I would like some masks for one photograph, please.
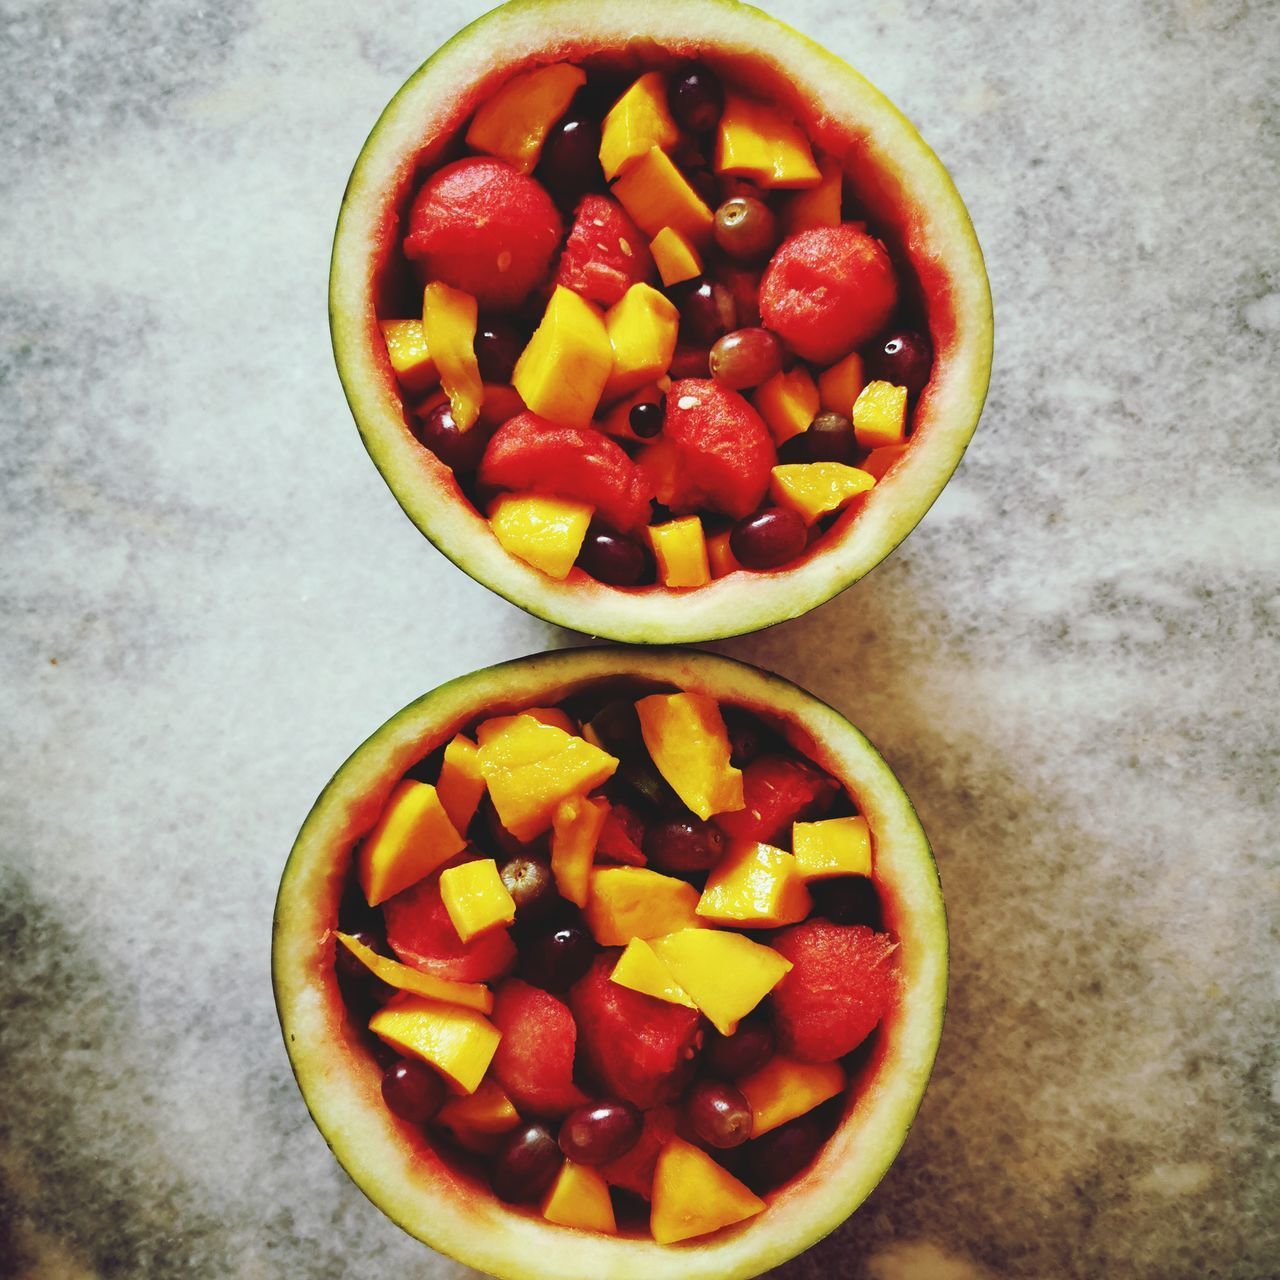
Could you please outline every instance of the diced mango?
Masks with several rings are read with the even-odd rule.
[[[702,275],[703,265],[697,250],[687,237],[672,227],[664,226],[650,242],[650,249],[664,286],[668,287]]]
[[[656,380],[667,372],[675,349],[679,324],[679,312],[673,303],[662,293],[645,283],[635,283],[605,315],[605,324],[613,352],[613,367],[603,392],[605,400],[612,400]]]
[[[639,228],[652,238],[666,227],[671,227],[697,246],[704,246],[711,237],[714,220],[713,213],[661,148],[654,146],[631,166],[612,188],[613,193]]]
[[[593,417],[613,367],[613,348],[598,309],[565,286],[556,286],[548,303],[542,319],[516,363],[511,382],[530,410],[552,421],[573,426],[587,426]]]
[[[852,415],[857,441],[862,448],[870,449],[903,444],[906,438],[907,389],[885,381],[875,380],[866,384],[855,401]]]
[[[730,1035],[736,1030],[739,1020],[752,1011],[792,967],[791,963],[771,948],[754,942],[736,933],[705,929],[687,929],[655,939],[649,944],[655,956],[664,964],[674,979],[722,1035]]]
[[[421,320],[409,319],[383,320],[380,325],[391,366],[401,386],[405,391],[415,394],[427,391],[437,383],[439,376],[434,362],[429,355]]]
[[[699,891],[687,882],[642,868],[626,867],[603,867],[592,871],[585,915],[592,935],[601,946],[626,946],[633,938],[650,939],[681,928],[697,928],[702,926],[696,914]]]
[[[472,149],[502,158],[522,173],[530,173],[535,166],[547,135],[567,109],[576,91],[586,80],[585,71],[568,63],[555,63],[518,74],[510,79],[478,108],[466,135],[466,142]]]
[[[579,502],[536,493],[526,494],[503,494],[491,505],[489,519],[494,533],[504,549],[555,579],[563,581],[572,568],[581,548],[593,511],[591,507]]]
[[[439,978],[375,952],[356,938],[343,932],[336,932],[335,936],[338,942],[379,980],[398,990],[487,1013],[493,1010],[493,996],[491,990],[482,983],[466,983]]]
[[[502,1135],[514,1128],[520,1121],[519,1113],[506,1094],[491,1076],[487,1076],[472,1094],[447,1099],[435,1118],[435,1122],[448,1129],[460,1144],[470,1150],[484,1153],[494,1150]]]
[[[477,1011],[401,992],[374,1014],[369,1025],[373,1033],[403,1053],[421,1058],[437,1069],[457,1093],[473,1093],[480,1083],[491,1061],[502,1034]]]
[[[808,430],[819,410],[819,390],[811,374],[803,365],[796,365],[793,369],[777,373],[758,387],[754,397],[755,406],[768,425],[776,443],[780,444]]]
[[[566,1160],[563,1164],[543,1202],[542,1214],[545,1219],[558,1225],[611,1234],[616,1233],[616,1223],[608,1183],[595,1169]]]
[[[449,399],[454,420],[460,431],[467,431],[477,422],[484,397],[484,390],[474,350],[474,340],[477,322],[477,304],[474,297],[435,280],[425,286],[423,298],[423,328],[426,342],[439,373],[441,385]]]
[[[441,874],[439,884],[442,901],[460,939],[465,944],[475,937],[498,927],[510,926],[515,920],[515,902],[500,876],[495,859],[476,859],[445,869]]]
[[[518,715],[529,717],[543,724],[554,726],[571,735],[576,734],[577,730],[574,721],[562,709],[555,707],[535,707],[527,707],[516,713],[491,718],[480,723],[477,730],[477,739],[481,746],[507,731]]]
[[[821,408],[830,412],[835,412],[851,418],[853,406],[866,381],[862,358],[857,352],[853,352],[819,374],[818,383]]]
[[[639,77],[617,101],[604,118],[599,156],[606,180],[611,181],[656,147],[665,151],[678,141],[679,131],[668,109],[665,81],[662,72],[653,71]]]
[[[867,820],[861,816],[848,816],[813,822],[794,822],[792,846],[800,874],[805,881],[836,876],[855,875],[870,876],[872,872],[872,840]]]
[[[754,1073],[736,1083],[751,1105],[753,1113],[752,1139],[756,1138],[785,1123],[806,1113],[843,1090],[846,1080],[844,1069],[838,1062],[818,1064],[803,1063],[781,1055],[776,1055]]]
[[[712,578],[720,578],[743,567],[734,555],[730,545],[731,530],[722,530],[707,540],[707,551],[709,566]]]
[[[369,904],[374,907],[430,874],[464,847],[465,841],[452,824],[433,785],[407,780],[397,784],[378,820],[361,845],[357,865],[358,879]]]
[[[670,1003],[681,1004],[691,1008],[698,1007],[675,979],[670,969],[658,956],[648,942],[640,938],[632,938],[610,975],[612,981],[622,986]],[[704,930],[694,930],[695,933],[711,932]]]
[[[595,851],[599,836],[609,812],[608,801],[590,799],[583,796],[572,796],[558,804],[553,816],[553,831],[551,845],[551,867],[558,891],[562,897],[581,908],[586,906]]]
[[[730,91],[726,99],[718,130],[715,154],[716,173],[748,178],[767,188],[805,188],[817,186],[823,180],[804,131],[778,107]]]
[[[843,173],[838,163],[831,156],[819,161],[821,179],[817,185],[807,190],[799,191],[788,199],[783,216],[786,235],[793,235],[808,229],[839,226],[842,220]],[[839,411],[847,414],[847,408]]]
[[[822,461],[810,463],[786,464],[776,466],[771,470],[770,493],[776,504],[795,510],[809,526],[824,516],[841,509],[858,496],[874,487],[876,480],[866,472],[839,462]]]
[[[705,820],[717,813],[741,810],[744,804],[741,771],[731,765],[728,734],[717,703],[707,695],[685,692],[673,694],[656,694],[640,699],[636,704],[644,742],[658,770],[689,809]]]
[[[457,832],[465,833],[473,817],[485,790],[485,782],[480,772],[477,745],[459,733],[446,746],[440,773],[436,786],[440,801]]]
[[[654,1175],[650,1227],[653,1238],[658,1244],[669,1244],[706,1234],[747,1219],[764,1210],[766,1204],[704,1151],[678,1138],[673,1138],[659,1153]]]
[[[877,481],[881,480],[894,464],[904,455],[908,448],[907,444],[886,446],[874,449],[860,464],[860,468],[874,477]]]
[[[800,921],[810,913],[812,902],[794,855],[767,844],[745,841],[733,844],[710,874],[697,907],[697,915],[714,923],[744,928],[771,928]]]
[[[646,532],[657,563],[658,575],[664,586],[671,588],[682,588],[704,586],[710,581],[710,569],[707,552],[707,545],[700,518],[696,516],[687,516],[660,525],[649,526]]]

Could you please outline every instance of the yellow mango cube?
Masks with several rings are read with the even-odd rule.
[[[627,867],[605,867],[592,870],[585,914],[592,935],[600,946],[625,946],[635,938],[650,939],[680,928],[702,927],[696,913],[699,891],[687,882],[643,868]]]
[[[450,821],[434,786],[406,779],[396,786],[375,825],[362,842],[357,861],[357,877],[369,905],[375,906],[421,880],[455,855],[465,846],[465,841]]]
[[[790,508],[800,514],[807,525],[812,525],[824,516],[840,510],[856,497],[874,487],[876,480],[866,472],[839,462],[822,461],[810,463],[784,464],[771,468],[770,495],[778,505]]]
[[[842,220],[843,173],[838,163],[829,157],[819,162],[820,180],[816,186],[798,192],[789,198],[783,212],[784,227],[788,236],[810,229],[839,226]],[[847,408],[839,411],[847,414]]]
[[[542,319],[515,365],[512,382],[528,409],[552,421],[573,426],[587,426],[592,419],[613,367],[613,349],[600,311],[572,290],[556,285]]]
[[[542,1216],[548,1221],[563,1226],[612,1234],[617,1230],[608,1183],[595,1169],[566,1160],[562,1165],[542,1204]]]
[[[466,983],[439,978],[375,952],[356,938],[338,931],[335,935],[336,941],[381,981],[398,990],[487,1013],[493,1009],[493,992],[483,983]]]
[[[403,1054],[418,1057],[433,1066],[457,1093],[473,1093],[479,1085],[491,1062],[502,1034],[478,1011],[401,992],[374,1014],[369,1025],[371,1031]]]
[[[481,746],[506,732],[513,724],[517,715],[531,718],[542,724],[553,726],[572,736],[577,732],[575,724],[564,710],[554,707],[535,707],[527,707],[516,713],[491,718],[481,723],[477,730],[477,739]]]
[[[713,213],[662,149],[655,146],[634,162],[612,188],[612,192],[639,228],[652,238],[666,227],[671,227],[700,248],[711,239],[714,221]]]
[[[717,703],[707,695],[687,692],[672,694],[654,694],[635,703],[644,741],[656,767],[687,807],[704,820],[718,813],[740,810],[744,807],[742,772],[731,765],[729,737]]]
[[[581,796],[572,796],[558,804],[553,816],[551,850],[551,867],[558,891],[562,897],[581,908],[586,906],[596,845],[609,811],[608,801],[591,799]]]
[[[485,790],[485,782],[479,768],[478,748],[475,743],[458,733],[446,747],[436,787],[440,800],[452,824],[458,832],[465,833],[474,815]]]
[[[505,550],[557,580],[567,577],[578,557],[594,508],[575,501],[534,493],[530,494],[503,494],[491,506],[489,518],[491,528]]]
[[[666,225],[652,239],[649,246],[663,284],[668,287],[699,276],[703,271],[703,263],[696,249],[689,239],[674,228]]]
[[[752,1139],[756,1138],[783,1124],[804,1114],[841,1092],[845,1088],[846,1078],[843,1067],[837,1062],[814,1064],[800,1062],[782,1055],[776,1055],[755,1073],[736,1083],[751,1105],[753,1113]]]
[[[450,1131],[459,1144],[470,1150],[483,1153],[493,1150],[502,1136],[516,1126],[520,1120],[519,1113],[506,1094],[491,1076],[487,1076],[472,1094],[448,1098],[433,1120]]]
[[[717,133],[714,164],[716,173],[747,178],[766,188],[807,188],[817,186],[823,177],[814,159],[805,132],[778,107],[730,91],[726,98]]]
[[[776,443],[780,444],[808,430],[818,412],[820,401],[818,387],[809,371],[802,365],[796,365],[793,369],[777,373],[759,386],[754,395],[755,406],[768,425]]]
[[[731,530],[721,530],[706,541],[709,566],[712,578],[716,579],[743,568],[735,556],[730,545]]]
[[[852,415],[857,441],[862,448],[870,449],[903,444],[906,438],[907,389],[885,381],[875,380],[866,384],[854,402]]]
[[[860,464],[860,468],[865,471],[879,481],[906,452],[908,447],[906,444],[885,446],[873,450]]]
[[[707,545],[700,518],[696,516],[687,516],[659,525],[647,527],[646,532],[657,563],[658,575],[663,585],[669,588],[686,588],[706,585],[710,580],[710,567],[708,559]]]
[[[676,345],[679,322],[679,310],[664,294],[644,283],[635,283],[605,315],[605,324],[613,352],[613,368],[603,392],[604,399],[611,400],[636,390],[664,375],[670,366]]]
[[[429,355],[424,330],[420,320],[406,319],[382,320],[380,327],[387,349],[389,361],[399,383],[405,391],[415,394],[425,392],[438,382],[439,376],[434,362]]]
[[[819,374],[818,383],[821,408],[826,411],[838,413],[848,418],[852,416],[853,405],[866,382],[862,358],[857,352],[853,352]]]
[[[442,901],[460,939],[465,944],[475,937],[496,928],[510,926],[515,920],[515,902],[502,880],[495,859],[477,859],[445,869],[441,874],[439,884]]]
[[[734,843],[710,873],[697,907],[698,916],[713,923],[744,928],[770,928],[802,921],[812,909],[812,901],[800,873],[796,858],[791,854],[768,844],[743,841]]]
[[[764,1210],[766,1204],[704,1151],[678,1138],[673,1138],[660,1152],[655,1169],[652,1197],[650,1227],[653,1238],[658,1244],[668,1244],[700,1236],[747,1219]]]
[[[812,822],[797,822],[793,824],[792,849],[802,877],[805,881],[837,876],[853,875],[870,876],[872,872],[872,840],[867,820],[861,816],[848,816]]]
[[[640,76],[611,108],[603,120],[599,156],[606,180],[611,181],[656,147],[666,151],[678,141],[680,131],[669,113],[664,75],[657,70]]]
[[[692,1008],[698,1007],[685,990],[678,984],[669,968],[645,939],[632,938],[610,975],[611,980],[619,985],[670,1003],[679,1004]],[[695,933],[710,932],[705,930],[694,930]]]
[[[731,1035],[742,1018],[752,1011],[792,967],[791,963],[774,950],[735,933],[705,929],[687,929],[656,938],[649,944],[654,955],[664,964],[674,979],[722,1035]]]
[[[438,370],[442,388],[449,399],[453,418],[459,430],[465,432],[477,422],[484,397],[484,390],[474,350],[474,343],[477,321],[477,302],[472,296],[438,281],[425,285],[423,299],[423,327],[426,343]]]
[[[555,63],[518,74],[510,79],[478,108],[466,135],[466,142],[472,149],[504,159],[521,173],[529,173],[535,167],[543,145],[551,129],[567,109],[576,91],[586,80],[585,71],[569,63]]]

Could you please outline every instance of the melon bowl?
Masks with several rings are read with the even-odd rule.
[[[887,556],[919,522],[955,469],[978,421],[987,388],[992,352],[991,298],[982,255],[964,205],[943,165],[900,111],[843,60],[756,8],[731,0],[653,0],[639,7],[621,0],[513,0],[466,27],[420,67],[386,107],[359,154],[344,197],[333,248],[329,302],[334,352],[350,407],[369,453],[407,515],[439,549],[470,576],[539,617],[580,631],[630,643],[693,643],[748,632],[806,613],[855,582]],[[812,142],[837,159],[877,235],[885,241],[935,351],[932,375],[914,410],[910,448],[888,475],[800,557],[779,570],[730,573],[696,589],[610,587],[575,569],[559,582],[505,551],[445,466],[414,439],[379,329],[379,311],[392,293],[407,203],[421,175],[445,156],[470,115],[512,75],[538,65],[571,60],[620,71],[672,66],[687,58],[701,60],[726,80],[777,102],[802,124]]]
[[[895,1159],[920,1104],[938,1045],[946,999],[947,933],[940,887],[930,847],[910,802],[882,757],[852,724],[818,699],[778,677],[721,656],[682,650],[652,652],[599,647],[519,659],[461,677],[418,699],[381,726],[337,771],[305,821],[283,872],[274,918],[273,981],[281,1026],[294,1073],[311,1114],[341,1165],[373,1203],[413,1236],[468,1265],[511,1280],[651,1280],[655,1276],[725,1280],[756,1275],[793,1257],[836,1228],[864,1201]],[[652,690],[675,687],[735,703],[758,715],[849,789],[875,834],[876,880],[886,926],[898,940],[902,989],[847,1091],[839,1124],[810,1167],[766,1196],[767,1209],[748,1221],[684,1244],[663,1246],[636,1233],[612,1236],[551,1225],[536,1213],[502,1204],[482,1181],[437,1150],[422,1130],[394,1117],[381,1100],[381,1070],[344,1005],[335,974],[333,933],[351,872],[353,849],[381,811],[393,786],[417,761],[477,717],[514,711],[616,686]]]

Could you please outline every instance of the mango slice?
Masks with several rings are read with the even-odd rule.
[[[501,1136],[516,1126],[520,1120],[519,1113],[506,1094],[491,1076],[487,1076],[472,1094],[447,1099],[434,1120],[449,1130],[460,1144],[470,1150],[485,1153],[495,1148]]]
[[[474,343],[477,321],[477,304],[474,297],[438,281],[425,285],[423,299],[423,328],[426,342],[438,370],[442,387],[449,399],[453,417],[459,431],[467,431],[477,422],[484,397],[484,390],[474,350]]]
[[[707,555],[712,578],[716,579],[743,568],[734,555],[730,545],[731,530],[722,530],[707,540]]]
[[[659,525],[647,527],[646,533],[657,563],[658,575],[663,585],[669,588],[686,588],[706,585],[711,577],[705,536],[700,518],[696,516],[687,516]]]
[[[714,220],[713,213],[662,149],[654,145],[643,157],[633,163],[613,187],[613,193],[636,224],[647,236],[654,237],[666,227],[672,228],[700,248],[710,241]]]
[[[860,468],[880,481],[895,463],[906,453],[908,445],[898,445],[884,446],[873,450],[860,464]]]
[[[665,295],[647,284],[638,283],[631,286],[620,300],[606,313],[605,324],[613,354],[613,366],[602,395],[608,401],[638,389],[666,374],[674,354],[679,324],[679,310]]]
[[[562,897],[581,908],[586,906],[592,867],[597,843],[610,809],[607,801],[573,796],[559,803],[553,815],[551,850],[551,867],[558,891]]]
[[[777,465],[771,470],[770,493],[775,502],[796,511],[809,526],[824,516],[840,510],[856,497],[874,487],[876,481],[867,472],[840,462],[820,462]]]
[[[542,1204],[542,1214],[545,1219],[558,1225],[612,1234],[617,1230],[608,1184],[595,1169],[565,1160]]]
[[[698,890],[687,882],[642,868],[624,867],[606,867],[592,870],[585,914],[591,934],[601,946],[625,946],[636,938],[647,940],[683,928],[701,928],[701,921],[697,918]]]
[[[429,354],[421,321],[409,319],[382,320],[380,327],[387,349],[389,361],[402,388],[411,393],[420,393],[430,389],[438,380],[437,369]]]
[[[377,822],[362,842],[357,863],[357,876],[369,905],[376,906],[428,875],[459,852],[466,842],[452,824],[433,785],[407,780],[400,783],[393,791]]]
[[[557,707],[527,707],[516,713],[491,718],[480,723],[477,730],[477,740],[482,746],[510,728],[518,715],[529,717],[543,724],[554,726],[571,735],[577,732],[575,725],[567,713]]]
[[[442,901],[460,939],[464,943],[492,929],[513,924],[515,917],[515,902],[499,875],[496,861],[492,859],[476,859],[445,869],[441,874],[439,883]]]
[[[767,188],[805,188],[817,186],[823,177],[814,159],[805,132],[776,106],[730,92],[726,99],[717,134],[714,165],[716,173],[748,178]]]
[[[550,420],[573,426],[587,426],[591,421],[613,366],[613,350],[606,327],[597,309],[573,291],[558,285],[554,289],[538,327],[515,364],[511,382],[529,410]]]
[[[501,1036],[497,1029],[477,1011],[401,992],[374,1014],[369,1024],[370,1030],[402,1053],[415,1056],[427,1062],[442,1074],[456,1093],[474,1093],[487,1071]]]
[[[503,494],[491,505],[489,517],[491,528],[505,550],[559,581],[567,577],[580,551],[593,511],[591,507],[579,502],[534,493],[530,494]]]
[[[673,694],[655,694],[641,699],[635,704],[644,742],[658,770],[688,808],[704,820],[717,813],[742,810],[744,803],[741,771],[731,765],[728,734],[716,700],[702,694],[684,692]]]
[[[787,236],[809,229],[839,226],[842,219],[843,174],[839,164],[832,158],[828,157],[819,161],[820,182],[807,190],[799,191],[788,199],[783,215]],[[839,411],[847,413],[847,409]]]
[[[599,156],[606,179],[612,181],[655,147],[666,151],[678,141],[679,130],[668,109],[665,82],[662,72],[653,71],[639,77],[617,101],[604,118]]]
[[[756,1138],[785,1123],[806,1113],[843,1090],[846,1082],[845,1070],[838,1062],[817,1064],[803,1063],[782,1055],[776,1055],[755,1073],[736,1083],[753,1108],[752,1139]]]
[[[493,992],[483,983],[467,983],[438,978],[375,952],[353,936],[337,931],[334,938],[377,978],[398,990],[487,1013],[493,1009]]]
[[[806,881],[829,877],[849,875],[871,876],[872,871],[872,840],[867,820],[861,816],[849,816],[813,822],[797,822],[793,824],[793,852],[802,878]]]
[[[796,365],[792,370],[779,372],[761,385],[754,394],[755,406],[768,425],[776,443],[780,444],[808,430],[819,410],[820,399],[818,387],[809,371],[802,365]]]
[[[754,1216],[766,1207],[764,1202],[702,1150],[678,1138],[674,1138],[660,1151],[654,1174],[650,1228],[654,1240],[661,1244],[668,1244],[703,1235]]]
[[[521,173],[530,173],[535,166],[546,138],[551,129],[566,111],[576,91],[586,80],[585,71],[568,63],[557,63],[515,75],[478,109],[466,134],[466,142],[473,149],[505,160]]]
[[[855,401],[852,414],[857,442],[862,448],[870,449],[903,444],[906,438],[907,389],[884,381],[876,380],[866,384]]]
[[[767,844],[744,841],[733,844],[710,874],[697,907],[697,916],[715,923],[745,928],[770,928],[798,922],[810,913],[812,901],[801,877],[796,858],[792,854]]]
[[[632,938],[610,975],[611,981],[628,988],[670,1003],[681,1004],[691,1008],[699,1007],[676,981],[670,969],[656,953],[648,942],[640,938]],[[710,932],[695,929],[695,933]]]
[[[819,374],[818,383],[821,408],[827,411],[839,413],[846,417],[851,417],[853,406],[866,382],[862,358],[857,352],[853,352]]]
[[[652,239],[649,246],[663,284],[668,287],[696,277],[702,274],[703,264],[698,252],[688,238],[672,227],[666,225]]]
[[[459,733],[446,745],[441,769],[436,788],[441,802],[452,824],[458,832],[465,833],[474,815],[485,790],[485,783],[479,768],[478,749],[476,744]]]

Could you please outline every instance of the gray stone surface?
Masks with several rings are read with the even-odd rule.
[[[953,485],[907,544],[869,580],[805,620],[719,647],[794,677],[848,712],[883,747],[917,802],[939,853],[955,935],[952,999],[938,1072],[904,1156],[857,1217],[779,1275],[879,1280],[1075,1277],[1252,1280],[1280,1273],[1275,1166],[1275,773],[1277,332],[1277,6],[1239,0],[779,3],[777,11],[851,59],[907,110],[955,173],[987,251],[998,313],[997,365],[984,423]],[[0,941],[0,1274],[36,1278],[462,1276],[381,1218],[335,1166],[296,1093],[278,1037],[266,968],[274,882],[300,820],[327,775],[365,734],[418,692],[485,662],[576,641],[494,598],[444,562],[406,521],[359,446],[331,366],[324,303],[329,240],[346,173],[372,119],[402,78],[478,4],[10,0],[0,30],[3,458]]]

